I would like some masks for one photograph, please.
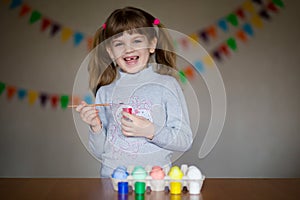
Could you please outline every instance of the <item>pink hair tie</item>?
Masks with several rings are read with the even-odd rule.
[[[105,22],[102,26],[103,29],[106,29],[106,24]]]
[[[155,18],[153,24],[156,25],[160,24],[160,20],[157,18]]]

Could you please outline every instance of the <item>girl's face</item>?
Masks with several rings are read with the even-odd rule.
[[[152,41],[148,41],[146,36],[138,33],[134,33],[130,34],[128,32],[124,32],[122,35],[111,40],[110,45],[107,50],[112,60],[114,60],[120,68],[124,71],[128,73],[136,73],[140,71],[146,67],[149,59],[151,49],[153,50],[155,49],[157,41],[155,37]]]

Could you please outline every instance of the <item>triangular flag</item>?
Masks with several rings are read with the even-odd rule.
[[[194,44],[198,44],[198,39],[199,39],[197,34],[195,33],[193,33],[189,35],[189,40]]]
[[[5,83],[0,82],[0,96],[2,94],[6,87]]]
[[[40,102],[43,107],[45,107],[46,103],[48,99],[48,95],[45,93],[41,93],[39,97],[40,98]]]
[[[59,97],[57,95],[53,95],[51,98],[51,104],[53,108],[56,108],[57,106],[58,101]]]
[[[227,45],[223,44],[219,47],[219,49],[224,55],[229,56],[230,54],[230,52]]]
[[[61,28],[62,27],[58,24],[54,23],[53,25],[52,23],[51,36],[54,36]]]
[[[80,104],[81,100],[78,96],[72,96],[72,104],[76,105]]]
[[[62,42],[64,42],[68,40],[71,36],[73,33],[73,31],[69,28],[63,27],[65,28],[62,28],[61,34],[61,38]]]
[[[186,83],[187,78],[186,77],[183,71],[181,69],[179,72],[179,77],[182,83]]]
[[[174,48],[177,49],[178,49],[178,44],[177,40],[174,39],[173,42]],[[93,41],[94,40],[90,41],[87,42],[90,43],[90,42],[92,43],[87,45],[91,46],[92,49],[93,43],[92,44]]]
[[[202,58],[202,59],[204,63],[205,64],[209,66],[212,66],[213,64],[213,60],[211,56],[209,55],[205,56]]]
[[[231,39],[230,37],[227,41],[227,44],[231,49],[235,51],[237,49],[237,45],[235,39],[231,37]]]
[[[17,90],[15,86],[8,86],[7,89],[7,97],[10,101],[12,99],[15,94]]]
[[[9,8],[12,9],[14,9],[18,7],[22,4],[22,0],[12,0]]]
[[[255,9],[251,1],[249,0],[248,0],[244,2],[242,6],[243,8],[252,14],[255,13]]]
[[[242,28],[243,28],[243,29],[248,35],[253,36],[254,34],[254,32],[251,25],[249,23],[245,23],[247,24],[244,24]]]
[[[180,42],[180,43],[183,48],[183,49],[187,49],[189,45],[189,43],[187,39],[185,38],[181,38],[179,42]]]
[[[94,41],[93,37],[88,37],[87,40],[87,46],[88,50],[92,50],[93,48],[93,41]]]
[[[272,11],[276,13],[280,12],[279,11],[277,7],[276,7],[274,3],[270,2],[269,4],[268,2],[267,8]]]
[[[196,72],[197,70],[199,74],[200,73],[204,72],[204,68],[203,63],[199,60],[198,60],[194,62],[194,65],[196,69]]]
[[[217,37],[217,33],[216,28],[213,24],[212,26],[208,27],[206,31],[212,38],[216,38]]]
[[[240,8],[236,10],[236,13],[239,18],[244,20],[245,18],[245,14],[242,8]]]
[[[194,71],[193,67],[189,66],[187,66],[184,70],[185,75],[190,78],[193,79],[194,77]]]
[[[237,39],[238,37],[241,41],[246,42],[247,41],[247,37],[244,31],[242,30],[238,30],[236,33]]]
[[[23,4],[19,13],[20,18],[21,17],[25,15],[30,12],[31,8],[26,4]]]
[[[222,61],[222,59],[219,52],[217,51],[219,50],[215,50],[213,53],[214,59],[215,57],[218,61]]]
[[[23,100],[25,97],[27,93],[28,92],[24,89],[19,89],[18,92],[18,98],[21,100]]]
[[[30,24],[32,24],[38,21],[39,19],[40,21],[41,16],[42,16],[40,12],[35,10],[33,11],[32,11],[29,21]]]
[[[199,35],[202,40],[206,42],[208,41],[208,37],[206,32],[205,31],[201,31],[199,34],[201,35]]]
[[[42,33],[44,31],[50,26],[51,22],[49,19],[45,18],[42,19],[41,28]]]
[[[263,4],[262,0],[251,0],[254,2],[260,5],[264,5]]]
[[[254,26],[258,28],[262,28],[263,27],[263,23],[261,19],[258,15],[254,15],[251,20],[251,22]]]
[[[259,17],[260,16],[265,19],[270,20],[270,16],[268,12],[267,11],[263,9],[263,11],[262,9],[259,13]]]
[[[60,99],[61,107],[62,109],[66,109],[68,105],[69,100],[69,96],[65,95],[62,95]]]
[[[78,32],[76,32],[76,34],[75,32],[73,36],[74,40],[74,45],[76,46],[80,44],[84,37],[82,33]]]
[[[29,105],[33,105],[35,103],[38,96],[38,93],[36,91],[32,91],[32,90],[28,92],[28,99]]]
[[[285,6],[282,0],[272,0],[273,3],[278,6],[282,8]]]
[[[234,26],[238,26],[238,20],[237,16],[233,13],[229,14],[226,18],[228,21],[229,22]]]
[[[225,19],[220,19],[217,24],[218,24],[218,25],[224,32],[228,31],[228,27],[227,22]]]
[[[87,95],[84,97],[84,101],[88,104],[92,104],[93,103],[93,99],[91,95]]]

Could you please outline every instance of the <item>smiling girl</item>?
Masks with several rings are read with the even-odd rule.
[[[142,166],[151,165],[165,166],[170,165],[173,151],[187,151],[192,145],[192,135],[185,98],[176,78],[176,56],[173,52],[172,42],[167,31],[157,18],[140,9],[132,7],[128,7],[114,11],[95,34],[93,56],[89,66],[90,82],[90,88],[96,95],[96,103],[113,102],[112,107],[89,107],[84,101],[76,108],[82,118],[90,127],[89,142],[92,153],[102,161],[101,177],[109,177],[114,169],[120,165],[138,165]],[[132,110],[132,114],[121,111],[129,106]]]

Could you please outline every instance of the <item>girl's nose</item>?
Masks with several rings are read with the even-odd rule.
[[[134,51],[134,48],[130,45],[125,45],[125,53],[130,53]]]

